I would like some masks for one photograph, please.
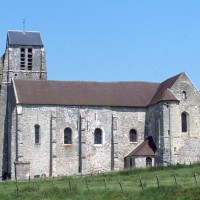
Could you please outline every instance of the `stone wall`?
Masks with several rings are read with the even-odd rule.
[[[147,167],[146,164],[146,158],[149,157],[149,156],[134,156],[126,158],[126,168],[130,168],[135,167],[142,168]],[[151,157],[152,161],[152,166],[155,166],[155,158],[150,156],[150,159]]]
[[[199,93],[192,83],[185,74],[182,74],[176,82],[171,89],[172,93],[177,97],[178,101],[163,101],[149,109],[148,114],[151,109],[151,116],[147,119],[155,119],[156,112],[160,112],[160,119],[161,123],[160,130],[161,135],[157,138],[155,128],[157,123],[155,121],[151,120],[150,130],[155,130],[155,142],[160,137],[159,142],[156,143],[157,147],[158,147],[157,156],[163,160],[164,162],[173,164],[180,163],[191,163],[199,161],[199,155],[200,147],[199,149],[200,135],[200,108],[199,104],[200,100],[200,96]],[[188,131],[186,132],[182,132],[181,115],[185,111],[188,115],[187,119]],[[183,91],[185,91],[187,95],[187,99],[183,99]]]
[[[146,122],[146,131],[148,135],[152,135],[156,144],[157,148],[156,157],[157,155],[157,164],[162,164],[191,163],[199,161],[199,155],[200,150],[199,146],[200,140],[200,94],[185,74],[182,74],[170,90],[177,97],[178,101],[163,101],[157,104],[150,106],[147,111]],[[188,132],[182,132],[181,125],[181,113],[186,112],[188,115]],[[183,99],[183,91],[187,92],[186,93],[186,99]]]
[[[27,105],[25,106],[18,106],[20,111],[18,114],[18,125],[17,142],[18,150],[16,153],[18,158],[18,162],[30,163],[30,169],[29,173],[31,177],[44,174],[47,176],[51,175],[55,176],[60,175],[72,175],[80,172],[84,174],[97,172],[110,171],[112,167],[111,163],[114,159],[113,169],[124,169],[124,157],[140,143],[143,141],[144,137],[145,109],[124,108],[96,107],[80,107],[58,106],[35,106]],[[102,144],[94,144],[94,132],[96,128],[101,128],[103,135],[103,140]],[[69,126],[72,130],[72,144],[64,144],[64,129]],[[35,144],[34,136],[34,127],[37,123],[40,127],[41,140],[39,144]],[[129,132],[132,128],[136,129],[138,134],[138,141],[134,143],[129,142]],[[80,144],[79,135],[79,131],[81,132],[81,156],[79,150]],[[115,126],[112,131],[112,118],[113,116],[115,119]],[[113,144],[112,141],[112,132],[114,133]],[[79,123],[81,123],[81,131],[79,128]],[[112,144],[114,150],[112,155]],[[80,169],[80,159],[81,161],[81,172]],[[81,115],[81,122],[79,121]]]
[[[185,74],[182,74],[181,76],[173,86],[171,89],[174,95],[179,99],[179,103],[172,112],[173,117],[172,122],[172,130],[173,144],[172,148],[174,157],[173,158],[173,163],[185,163],[187,164],[199,161],[200,149],[199,142],[200,144],[200,95],[198,91],[193,84]],[[181,127],[181,113],[187,112],[187,118],[188,122],[187,125],[188,127],[187,132],[182,132]],[[186,99],[183,98],[183,91],[187,92],[186,93]]]

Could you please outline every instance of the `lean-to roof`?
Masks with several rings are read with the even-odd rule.
[[[154,156],[156,151],[156,146],[153,140],[152,136],[149,136],[140,144],[130,153],[125,157],[140,156]]]

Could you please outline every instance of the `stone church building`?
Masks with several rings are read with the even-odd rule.
[[[57,81],[47,80],[46,60],[44,47],[39,32],[8,31],[5,52],[1,58],[0,65],[0,166],[2,177],[22,178],[44,176],[53,176],[83,174],[123,169],[127,167],[138,167],[153,166],[162,164],[191,163],[199,161],[200,153],[200,94],[186,74],[182,73],[169,78],[160,83],[139,81],[125,82],[93,82],[71,81]]]

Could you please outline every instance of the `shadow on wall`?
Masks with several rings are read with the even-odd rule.
[[[12,113],[14,109],[14,105],[13,107],[12,105],[14,98],[11,97],[12,91],[11,86],[10,84],[7,88],[7,94],[6,111],[4,123],[4,132],[3,147],[2,170],[2,176],[1,176],[3,180],[12,178],[11,177],[11,133],[12,121],[10,117],[9,119],[9,113]],[[10,102],[7,100],[10,99]]]

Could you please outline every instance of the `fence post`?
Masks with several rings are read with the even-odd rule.
[[[194,173],[194,175],[196,187],[198,187],[198,182],[196,173]]]
[[[19,191],[18,187],[18,184],[16,184],[16,191],[17,195]]]
[[[105,190],[107,190],[107,183],[105,178],[104,181]]]
[[[19,192],[18,183],[16,178],[16,191],[17,195]]]
[[[89,187],[87,179],[86,180],[86,186],[89,192]]]
[[[52,187],[54,184],[54,175],[52,181]]]
[[[176,175],[174,175],[174,179],[175,181],[176,187],[178,187]]]
[[[122,185],[119,179],[118,178],[118,182],[120,186],[121,190],[122,192],[123,190]]]
[[[142,181],[141,176],[139,177],[140,181],[140,185],[143,190],[144,188]]]
[[[70,192],[72,190],[71,181],[69,177],[69,184]]]
[[[157,182],[158,188],[160,185],[158,175],[156,175]]]

